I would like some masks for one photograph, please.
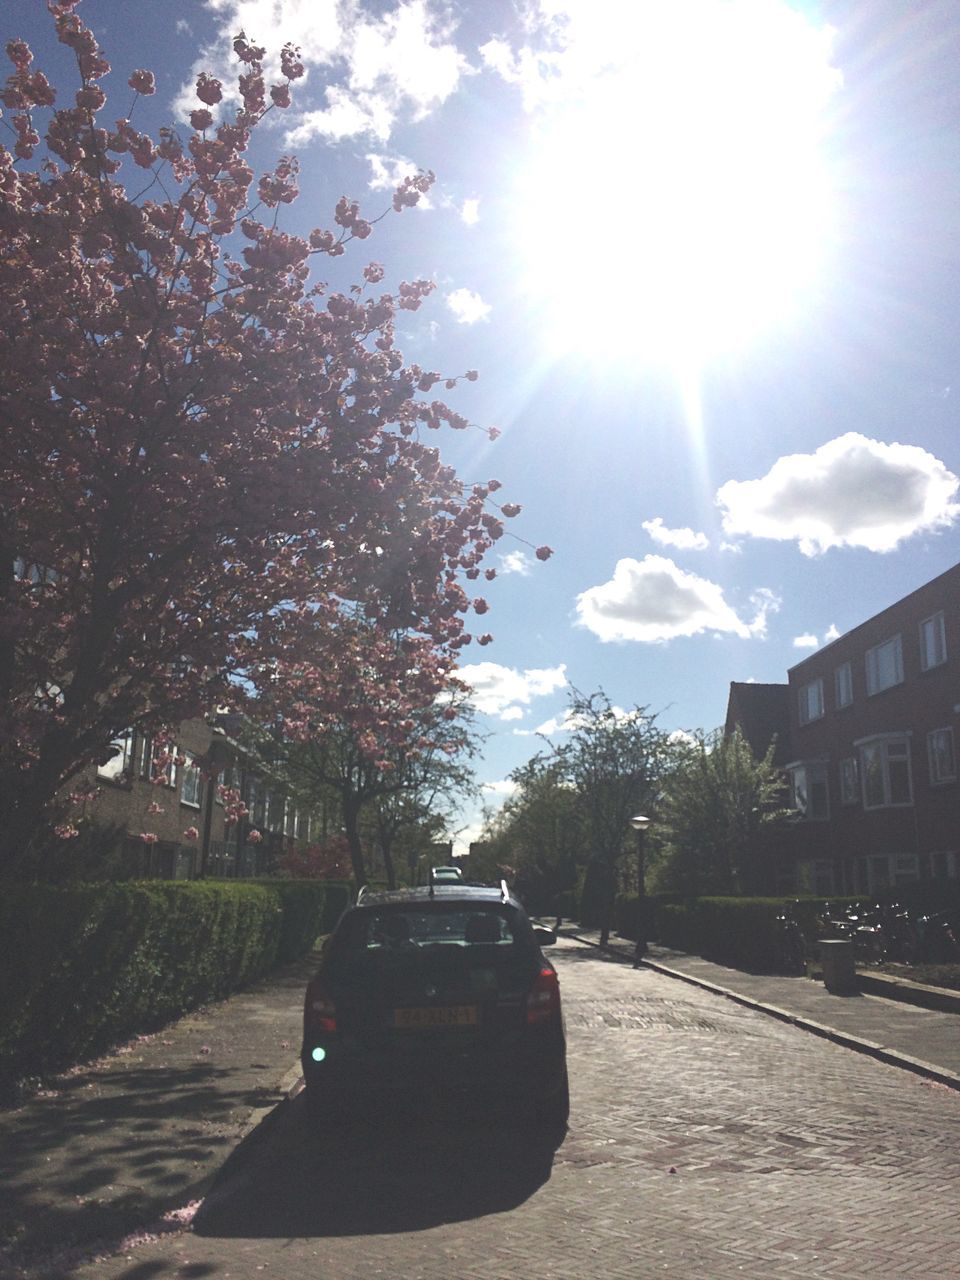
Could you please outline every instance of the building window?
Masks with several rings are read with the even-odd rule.
[[[296,810],[293,802],[289,797],[285,799],[283,832],[288,837],[293,837],[295,833],[296,819]]]
[[[909,740],[904,736],[871,740],[860,745],[860,758],[864,808],[869,809],[912,805],[912,789],[910,763]]]
[[[921,622],[920,627],[920,638],[921,668],[925,671],[943,664],[946,660],[946,650],[944,616],[942,611]]]
[[[263,784],[255,779],[249,778],[247,785],[247,797],[245,802],[248,808],[251,824],[262,832],[265,824],[266,806],[266,789]]]
[[[799,690],[799,723],[803,725],[820,718],[824,715],[823,682],[822,678],[817,678]]]
[[[151,782],[159,776],[162,780],[162,784],[169,787],[175,786],[176,761],[176,749],[172,742],[167,744],[157,743],[151,737],[144,735],[141,740],[137,754],[137,772],[143,780]],[[155,754],[166,757],[162,765],[155,762]]]
[[[846,805],[859,803],[860,793],[858,763],[856,757],[852,756],[841,759],[840,764],[840,795],[841,803]]]
[[[798,817],[807,821],[824,821],[829,819],[829,795],[826,766],[823,762],[807,762],[788,766],[791,780],[792,806],[796,811]]]
[[[916,854],[907,854],[905,855],[895,855],[894,860],[894,885],[900,885],[914,882],[919,879],[919,861]]]
[[[115,781],[120,779],[122,775],[130,775],[133,757],[133,731],[128,731],[111,740],[110,746],[114,753],[109,760],[98,766],[97,772],[98,777]]]
[[[903,682],[902,643],[898,634],[887,641],[868,650],[866,656],[867,691],[870,696],[876,694]]]
[[[935,879],[947,879],[954,878],[957,864],[957,855],[952,852],[944,851],[931,853],[930,857],[931,877]]]
[[[852,667],[849,661],[836,668],[834,675],[835,695],[835,706],[839,709],[850,705],[853,700]]]
[[[282,793],[275,791],[271,791],[268,800],[268,808],[267,826],[270,832],[282,833],[285,803]]]
[[[937,784],[955,781],[957,775],[953,731],[950,727],[931,731],[927,737],[928,754],[931,784]]]
[[[309,815],[304,811],[298,811],[296,818],[296,839],[306,842],[309,838],[309,832],[310,826]]]
[[[192,755],[184,753],[184,762],[181,773],[181,803],[194,807],[199,808],[201,803],[202,789],[202,781],[200,769]]]

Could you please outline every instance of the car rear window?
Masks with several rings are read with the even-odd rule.
[[[514,944],[515,936],[510,918],[500,911],[459,905],[445,908],[412,906],[401,910],[394,908],[356,912],[344,922],[340,943],[353,954],[406,950],[410,951],[429,946],[440,946],[464,950],[474,948],[509,948]]]

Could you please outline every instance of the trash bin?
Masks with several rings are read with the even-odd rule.
[[[854,949],[852,941],[841,939],[821,941],[819,945],[824,985],[831,994],[849,995],[858,993],[858,987],[854,962]]]

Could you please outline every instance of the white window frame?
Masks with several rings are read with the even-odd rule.
[[[800,725],[808,724],[823,717],[825,713],[824,702],[823,677],[818,677],[802,687],[799,692],[798,705],[798,715]]]
[[[791,806],[796,812],[798,820],[806,822],[825,822],[830,820],[830,792],[827,762],[823,760],[799,760],[785,766],[790,778],[791,798]],[[814,811],[815,807],[811,800],[812,784],[822,784],[823,811]]]
[[[834,676],[835,707],[841,709],[852,704],[853,700],[853,690],[852,665],[850,661],[846,661],[835,669]]]
[[[946,650],[945,619],[943,610],[921,621],[919,627],[921,671],[930,670],[945,663],[947,656]]]
[[[901,635],[897,634],[885,641],[868,649],[865,656],[867,691],[870,697],[903,683],[904,678]],[[886,672],[884,668],[890,656],[892,669]]]
[[[910,740],[910,732],[879,735],[859,740],[854,745],[859,749],[861,783],[863,806],[866,811],[894,807],[904,808],[912,806],[914,802]],[[891,763],[895,766],[905,760],[907,785],[910,798],[893,800],[894,788],[891,781]],[[878,776],[882,794],[880,800],[870,798],[869,788],[872,781]],[[879,775],[873,772],[874,767],[868,759],[868,754],[876,753],[879,766]]]
[[[202,777],[199,767],[196,763],[196,759],[190,752],[180,752],[185,761],[181,767],[180,792],[180,803],[196,809],[201,808],[203,785]]]
[[[858,804],[861,798],[858,757],[854,755],[842,758],[839,763],[840,775],[840,801],[842,805]]]
[[[953,729],[948,727],[932,730],[927,735],[927,743],[930,785],[941,785],[956,781],[957,777],[957,763]],[[947,746],[948,764],[944,769],[945,755],[938,751],[937,742],[938,738]]]
[[[99,778],[116,781],[124,774],[129,775],[132,771],[134,740],[134,734],[132,730],[128,730],[111,740],[110,746],[118,749],[111,759],[97,768],[97,774]]]
[[[152,782],[154,777],[154,739],[148,735],[143,735],[137,754],[137,765],[140,776],[143,780]],[[176,757],[179,749],[172,743],[168,748],[170,752],[170,758],[167,763],[162,785],[171,788],[176,786]]]

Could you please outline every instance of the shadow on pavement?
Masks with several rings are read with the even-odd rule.
[[[188,1065],[111,1071],[106,1081],[95,1066],[62,1079],[54,1096],[38,1097],[16,1112],[6,1114],[0,1146],[5,1186],[0,1209],[0,1242],[28,1249],[56,1244],[61,1247],[131,1231],[182,1198],[216,1158],[230,1148],[233,1136],[232,1118],[240,1111],[269,1102],[276,1092],[248,1088],[248,1078],[229,1069],[194,1063]]]
[[[323,1133],[310,1126],[302,1096],[276,1111],[272,1121],[250,1136],[227,1161],[193,1223],[195,1234],[211,1237],[314,1237],[415,1231],[510,1210],[525,1201],[550,1178],[554,1154],[564,1137],[563,1131],[522,1126],[494,1111],[482,1113],[475,1107],[467,1114],[452,1108],[427,1115],[366,1115]]]

